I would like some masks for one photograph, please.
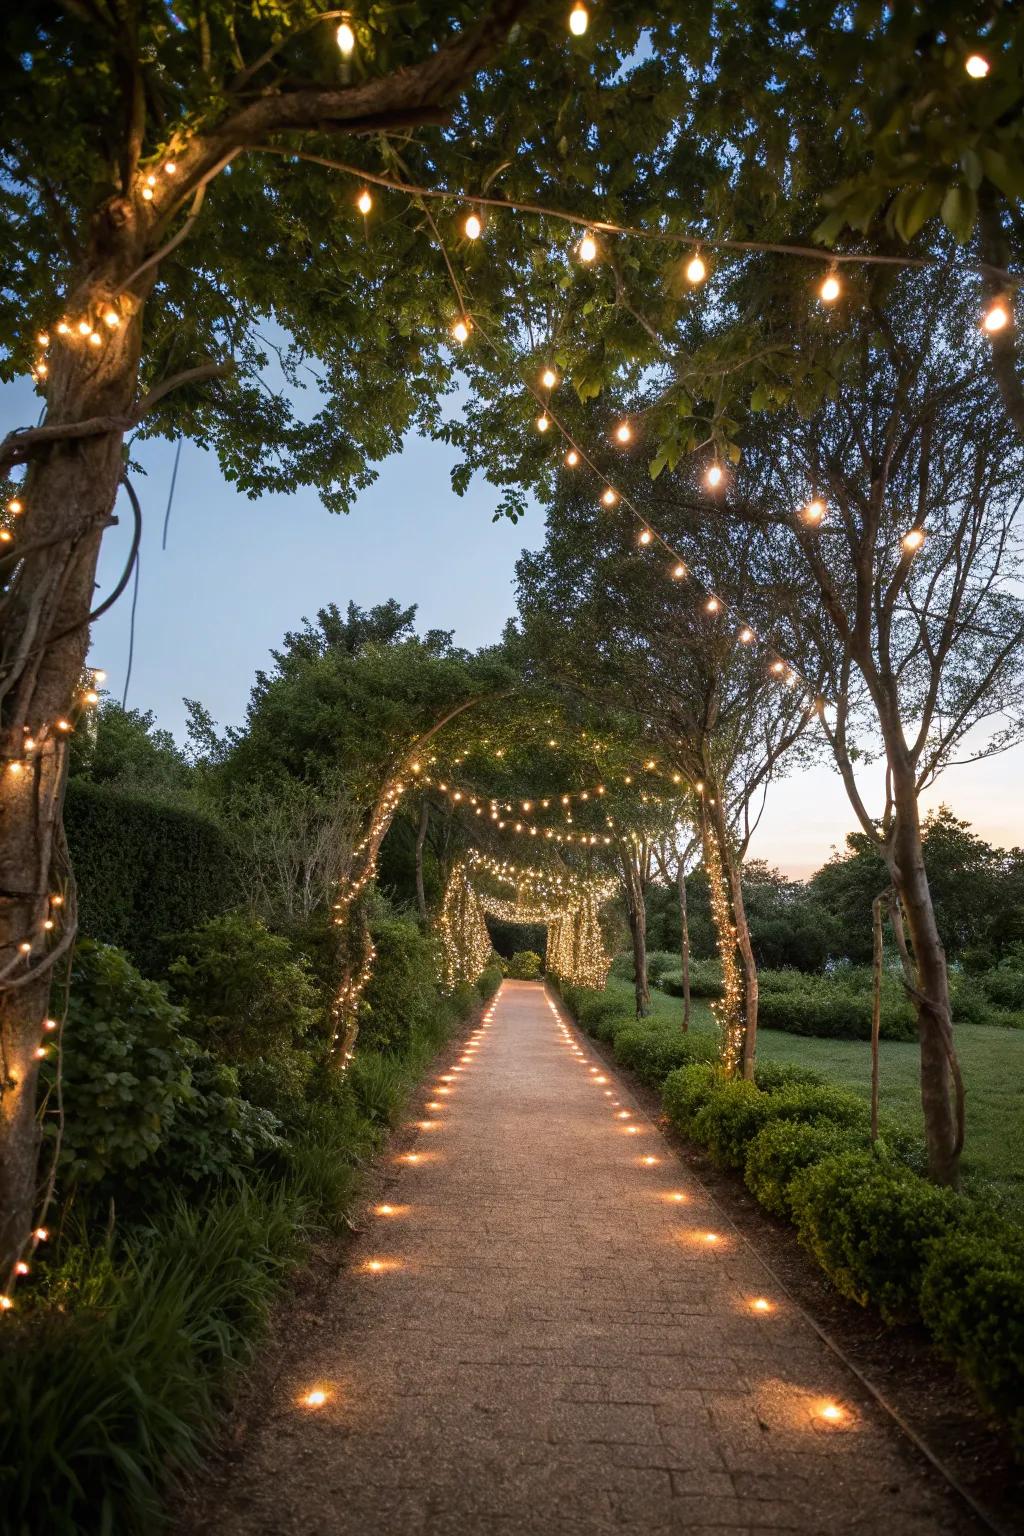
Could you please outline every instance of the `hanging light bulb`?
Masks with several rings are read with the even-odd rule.
[[[707,266],[698,252],[694,254],[685,269],[685,274],[688,281],[695,286],[703,282],[707,275]]]
[[[615,438],[621,444],[626,444],[630,442],[633,435],[631,426],[626,420],[619,423],[615,430]]]
[[[571,468],[575,468],[579,463],[580,456],[577,450],[573,448],[569,450],[565,456],[565,464]]]
[[[713,614],[718,612],[721,605],[719,600],[712,595],[707,601],[705,605],[706,611]]]
[[[351,56],[355,47],[355,36],[353,28],[347,19],[343,19],[336,30],[336,39],[339,50],[343,57],[347,58]]]
[[[373,199],[368,189],[364,188],[360,193],[357,199],[357,208],[363,215],[367,215],[371,211],[373,204]]]
[[[752,642],[754,637],[753,632],[748,626],[744,626],[739,633],[739,639],[741,643],[748,644]]]
[[[686,575],[686,567],[681,561],[672,568],[672,575],[674,579],[683,579]]]
[[[471,212],[467,217],[464,224],[464,233],[469,240],[474,241],[480,238],[482,231],[482,223],[478,214]]]
[[[982,328],[991,335],[1002,331],[1010,324],[1011,314],[1008,304],[1002,297],[994,301],[985,312],[982,321]]]
[[[451,328],[451,332],[455,340],[461,344],[466,342],[470,333],[471,328],[471,324],[467,316],[460,316],[453,324]]]
[[[639,542],[643,545],[649,545],[652,539],[652,533],[650,529],[644,528],[639,535]]]
[[[586,33],[589,22],[589,14],[582,0],[578,0],[569,14],[568,27],[572,35],[579,37]]]
[[[712,488],[717,488],[721,483],[724,477],[724,472],[721,466],[717,463],[710,466],[707,471],[705,477],[706,484]]]
[[[589,263],[594,261],[597,255],[598,248],[597,243],[592,234],[588,233],[581,240],[578,247],[578,253],[581,260],[585,263]]]
[[[538,432],[545,433],[549,430],[550,424],[550,419],[546,413],[542,413],[536,420],[536,425]]]
[[[618,495],[612,487],[608,486],[604,491],[601,498],[603,504],[607,507],[613,507],[618,502]]]
[[[915,553],[923,547],[925,540],[925,531],[920,528],[913,528],[904,535],[901,542],[904,550],[910,553]]]
[[[555,370],[549,366],[544,369],[541,375],[541,383],[544,388],[550,390],[556,387],[558,380]]]
[[[964,68],[971,79],[984,79],[989,73],[991,67],[988,60],[982,55],[974,53],[965,58]]]
[[[812,498],[803,509],[803,516],[805,521],[814,525],[820,524],[824,520],[827,508],[824,501],[819,498]]]
[[[822,302],[828,304],[834,303],[841,294],[841,284],[837,275],[833,270],[826,277],[822,283],[819,291],[819,295]]]

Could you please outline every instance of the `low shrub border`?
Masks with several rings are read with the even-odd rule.
[[[651,1020],[637,1021],[603,994],[562,987],[562,1000],[584,1030],[612,1044],[616,1059],[653,1087],[660,1083],[665,1116],[680,1134],[704,1147],[719,1166],[742,1172],[748,1188],[767,1210],[794,1221],[800,1241],[842,1295],[878,1311],[887,1323],[920,1323],[973,1386],[982,1404],[1006,1427],[1015,1454],[1024,1461],[1024,1231],[987,1210],[982,1203],[931,1185],[912,1168],[913,1149],[902,1131],[888,1126],[872,1147],[865,1103],[805,1069],[770,1064],[757,1070],[755,1083],[726,1078],[707,1056],[707,1044]]]

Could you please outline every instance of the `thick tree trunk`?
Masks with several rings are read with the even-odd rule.
[[[678,896],[681,928],[681,968],[683,999],[683,1012],[682,1029],[685,1034],[689,1029],[691,1005],[689,964],[690,956],[686,878],[684,861],[680,860],[677,869]]]
[[[429,823],[429,803],[424,793],[421,802],[420,820],[415,847],[415,876],[417,905],[421,920],[425,923],[427,919],[423,865],[424,849]]]
[[[929,1176],[939,1184],[957,1187],[963,1138],[962,1085],[953,1039],[946,959],[938,929],[925,868],[916,786],[912,767],[889,752],[896,817],[891,859],[893,882],[911,944],[915,980],[913,999],[917,1016],[920,1054],[920,1080]]]
[[[35,1114],[38,1065],[37,1054],[48,1009],[51,975],[45,954],[69,935],[58,922],[44,931],[50,897],[67,871],[55,868],[55,851],[64,852],[60,821],[69,731],[57,722],[73,723],[89,636],[86,621],[92,605],[96,565],[103,531],[110,525],[123,467],[123,430],[55,442],[30,463],[18,495],[25,509],[17,525],[18,544],[26,555],[12,575],[0,607],[0,753],[10,764],[0,776],[0,976],[0,1042],[4,1075],[0,1084],[0,1275],[5,1275],[29,1232],[36,1187],[37,1129]],[[75,286],[67,313],[70,335],[53,334],[48,360],[47,426],[101,417],[124,421],[133,409],[138,374],[140,315],[137,301],[119,300],[117,283],[108,275],[132,259],[117,204],[99,226],[107,247],[96,255],[89,276]],[[100,340],[97,346],[77,331],[78,319],[88,319]],[[103,314],[116,305],[117,327],[104,324]],[[27,942],[34,946],[27,956],[18,948]]]

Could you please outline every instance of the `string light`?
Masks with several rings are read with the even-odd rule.
[[[353,28],[348,20],[342,20],[336,31],[336,39],[339,50],[344,58],[349,58],[353,53],[355,46],[355,36]]]
[[[603,492],[601,498],[603,505],[608,508],[614,507],[617,503],[619,498],[617,493],[611,486],[607,486]]]
[[[984,79],[990,72],[990,63],[984,56],[974,52],[966,58],[964,65],[966,73],[973,79]]]
[[[748,644],[752,642],[754,638],[753,632],[748,626],[744,626],[739,632],[739,639],[741,643]]]
[[[466,238],[472,241],[479,239],[482,233],[482,223],[481,219],[477,213],[472,212],[466,217],[463,228]]]
[[[598,247],[595,239],[589,232],[581,240],[578,247],[578,255],[583,263],[590,263],[594,261],[598,253]]]
[[[982,320],[982,327],[988,334],[996,334],[1008,327],[1011,321],[1011,313],[1007,303],[1004,299],[1000,298],[994,301],[986,311]]]
[[[536,426],[538,431],[545,434],[549,429],[551,424],[550,419],[546,413],[542,413],[536,420]]]
[[[460,316],[453,324],[451,328],[451,332],[455,340],[461,344],[465,343],[468,339],[471,328],[471,323],[467,316]]]
[[[371,211],[373,204],[373,200],[372,196],[367,188],[363,188],[360,193],[357,199],[357,208],[363,215],[367,215]]]
[[[707,278],[707,266],[698,252],[690,260],[685,269],[686,278],[694,286],[701,284]]]
[[[639,543],[646,546],[650,544],[652,537],[651,529],[644,528],[639,535]]]
[[[573,448],[566,453],[564,462],[568,467],[575,468],[580,463],[580,456],[577,450]]]
[[[687,571],[686,567],[681,561],[673,567],[672,574],[673,578],[678,580],[685,578]]]
[[[838,299],[841,293],[841,284],[836,271],[831,271],[824,279],[819,290],[819,297],[824,304],[832,304]]]
[[[568,15],[568,28],[572,35],[580,37],[586,33],[589,23],[589,14],[582,0],[578,0]]]
[[[627,421],[622,421],[615,429],[614,435],[617,442],[621,444],[627,444],[632,440],[633,434],[631,426]]]
[[[543,371],[541,375],[541,383],[544,388],[548,390],[554,389],[558,382],[558,376],[556,372],[552,367],[548,366]]]
[[[724,471],[720,465],[715,463],[708,468],[705,475],[705,481],[708,486],[713,489],[717,488],[722,482],[724,477]]]
[[[913,528],[904,535],[901,542],[905,551],[909,553],[915,553],[921,549],[925,542],[925,531],[920,528]]]
[[[812,498],[803,509],[803,517],[806,522],[812,525],[819,525],[824,519],[827,511],[825,502],[819,498]]]

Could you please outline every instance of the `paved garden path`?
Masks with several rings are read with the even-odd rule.
[[[396,1153],[385,1189],[317,1326],[292,1354],[265,1417],[248,1437],[227,1483],[201,1523],[221,1536],[461,1536],[602,1536],[606,1533],[854,1532],[904,1536],[973,1531],[942,1483],[919,1463],[801,1316],[773,1291],[771,1279],[616,1080],[556,1012],[539,984],[508,983],[454,1066],[429,1078],[416,1111],[427,1118],[407,1153]],[[324,1393],[322,1405],[302,1405],[310,1389]]]

